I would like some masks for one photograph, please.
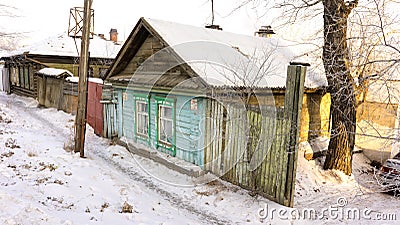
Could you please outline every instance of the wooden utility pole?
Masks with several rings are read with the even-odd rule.
[[[78,105],[76,117],[75,122],[75,139],[74,152],[80,152],[80,157],[84,158],[84,145],[85,141],[86,121],[87,95],[87,80],[89,65],[89,48],[90,26],[91,10],[92,0],[84,0],[84,11],[83,26],[81,47],[81,51],[79,67],[78,100]]]

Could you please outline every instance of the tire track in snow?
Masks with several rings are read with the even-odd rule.
[[[233,224],[234,222],[228,220],[224,218],[224,219],[219,216],[196,207],[191,203],[185,200],[177,195],[170,192],[161,188],[150,179],[146,177],[141,175],[135,171],[133,167],[127,167],[129,168],[124,167],[119,163],[114,161],[113,159],[106,156],[97,150],[93,151],[93,152],[97,157],[101,159],[108,164],[121,171],[125,174],[131,179],[139,182],[145,185],[149,189],[154,191],[172,204],[178,207],[178,208],[186,210],[190,213],[198,216],[208,222],[206,224]]]

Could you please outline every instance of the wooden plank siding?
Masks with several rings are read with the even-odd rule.
[[[111,85],[104,85],[103,88],[102,95],[102,99],[101,103],[103,103],[103,136],[109,138],[113,138],[118,136],[118,120],[119,122],[117,111],[118,102],[117,98],[118,94],[116,93],[115,95]]]

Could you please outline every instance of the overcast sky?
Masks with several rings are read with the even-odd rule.
[[[108,1],[104,0],[93,0],[93,5],[92,7],[95,11],[95,18],[94,27],[95,33],[104,33],[107,37],[110,28],[117,28],[121,39],[127,37],[140,17],[147,17],[198,26],[203,26],[208,23],[211,23],[211,0],[192,0],[188,1],[178,0],[150,0],[142,1],[112,0]],[[75,7],[83,7],[84,0],[0,0],[0,4],[12,6],[17,8],[11,12],[19,17],[15,18],[0,17],[1,23],[1,29],[8,31],[24,32],[28,39],[24,41],[24,44],[29,44],[67,31],[68,27],[69,15],[70,8]],[[215,0],[215,24],[221,25],[225,31],[251,35],[262,25],[270,25],[272,21],[277,15],[268,14],[263,16],[258,15],[251,5],[243,8],[230,14],[239,4],[240,0]]]

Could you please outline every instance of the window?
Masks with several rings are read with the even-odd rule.
[[[158,96],[154,96],[156,103],[156,114],[155,112],[156,120],[156,145],[157,149],[163,152],[170,154],[175,157],[176,153],[176,134],[175,103],[175,99]]]
[[[148,136],[149,115],[148,112],[148,102],[143,101],[139,100],[140,101],[136,101],[136,131],[137,135],[139,135],[143,136],[147,138]]]
[[[163,105],[159,105],[158,112],[158,141],[162,143],[167,145],[169,147],[173,145],[174,126],[173,121],[173,110],[172,106]]]

